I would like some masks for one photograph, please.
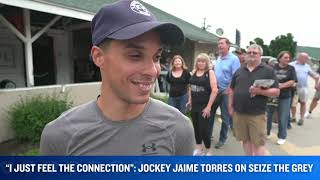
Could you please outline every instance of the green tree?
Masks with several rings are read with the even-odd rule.
[[[295,57],[297,45],[297,43],[294,39],[293,35],[290,33],[286,34],[288,35],[282,35],[278,36],[273,40],[271,41],[269,46],[270,50],[271,57],[272,56],[277,57],[278,54],[282,51],[288,51],[291,53],[292,57]]]
[[[262,38],[257,37],[257,38],[254,39],[254,41],[250,41],[250,45],[253,44],[257,44],[261,46],[263,50],[263,55],[267,56],[270,55],[270,51],[269,46],[264,44],[264,42]]]

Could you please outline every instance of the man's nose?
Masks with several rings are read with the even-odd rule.
[[[145,74],[155,77],[153,76],[158,76],[160,72],[160,68],[161,70],[159,62],[155,62],[152,60],[148,60],[148,61],[144,63],[143,70],[143,74]]]

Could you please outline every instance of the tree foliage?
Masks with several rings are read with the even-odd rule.
[[[273,40],[271,41],[269,46],[271,53],[271,55],[275,57],[282,51],[288,51],[291,53],[292,57],[295,57],[297,45],[297,42],[293,40],[294,38],[292,34],[290,33],[286,34],[288,35],[282,35],[278,36]]]
[[[257,44],[261,46],[263,50],[263,55],[267,56],[270,55],[270,50],[268,46],[269,45],[265,45],[263,39],[262,39],[258,37],[253,40],[255,41],[250,41],[250,45],[253,44]]]
[[[255,43],[261,46],[262,47],[264,52],[263,55],[268,56],[268,55],[270,56],[277,57],[280,52],[283,51],[289,51],[292,55],[292,57],[295,57],[297,45],[297,43],[294,39],[293,35],[290,33],[286,34],[288,35],[282,35],[278,36],[273,40],[271,40],[270,45],[265,45],[263,39],[258,37],[253,40],[255,41],[250,41],[250,45],[254,43]]]

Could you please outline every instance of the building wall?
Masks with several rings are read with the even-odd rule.
[[[0,24],[0,82],[5,79],[11,80],[15,83],[17,87],[25,87],[25,75],[24,62],[23,51],[24,51],[22,42],[7,28],[1,23]]]
[[[184,59],[188,68],[190,71],[192,70],[194,65],[194,61],[197,55],[201,53],[206,53],[209,55],[214,55],[214,54],[217,50],[217,44],[198,43],[198,42],[187,39],[186,38],[184,45],[180,47],[178,47],[172,48],[170,53],[165,56],[172,57],[177,54],[181,55]]]
[[[54,93],[58,93],[62,95],[67,93],[74,104],[74,106],[96,99],[96,98],[100,91],[100,83],[96,82],[94,83],[87,83],[77,84],[61,85],[45,86],[29,88],[5,89],[0,89],[0,143],[14,138],[14,133],[10,127],[10,123],[7,118],[7,113],[8,109],[22,98],[30,96],[34,96],[39,94],[48,95]]]
[[[201,53],[206,53],[210,56],[214,55],[214,54],[217,50],[217,45],[215,44],[199,43],[195,43],[194,50],[195,54],[194,52],[194,59]]]
[[[0,23],[0,81],[8,79],[14,82],[18,88],[26,86],[25,73],[25,61],[24,53],[23,42],[18,39],[10,30]],[[53,37],[53,42],[55,67],[51,67],[57,70],[55,74],[57,84],[66,84],[74,82],[74,68],[72,58],[72,33],[65,31],[48,30],[47,35]]]
[[[192,70],[192,68],[194,57],[194,41],[188,40],[190,39],[185,39],[183,46],[177,47],[175,47],[171,48],[171,51],[169,55],[166,56],[171,57],[173,57],[175,55],[181,55],[184,59],[189,70]]]
[[[183,50],[185,56],[184,57],[186,62],[187,68],[188,66],[189,71],[192,71],[193,67],[193,63],[195,54],[194,49],[195,45],[194,41],[186,40],[184,45]]]

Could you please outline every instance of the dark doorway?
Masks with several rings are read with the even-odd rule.
[[[54,55],[53,45],[53,41],[52,37],[51,37],[43,35],[33,43],[33,58],[34,76],[34,80],[35,86],[48,85],[56,84],[55,68]]]

